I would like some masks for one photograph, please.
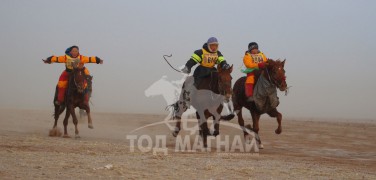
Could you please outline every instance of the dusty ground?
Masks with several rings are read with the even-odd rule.
[[[0,110],[0,179],[30,179],[34,178],[43,179],[109,179],[209,179],[376,179],[376,121],[330,122],[291,120],[283,119],[283,131],[281,135],[273,134],[276,127],[276,121],[262,116],[260,135],[266,148],[257,153],[225,152],[224,148],[216,149],[215,143],[210,152],[175,152],[175,139],[171,136],[168,128],[164,124],[142,129],[136,134],[166,135],[167,141],[168,155],[160,153],[154,156],[152,152],[143,153],[137,148],[132,153],[127,135],[136,128],[163,120],[164,116],[125,114],[93,113],[94,129],[87,129],[87,121],[81,120],[79,124],[81,139],[49,137],[48,132],[52,125],[51,112],[45,111],[17,110]],[[240,135],[241,131],[231,128],[221,126],[221,135]],[[69,134],[74,137],[74,127],[70,119],[69,124]],[[61,118],[58,127],[63,127]],[[231,123],[238,123],[235,118]],[[181,132],[182,136],[189,133]]]

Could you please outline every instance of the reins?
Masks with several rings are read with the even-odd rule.
[[[265,68],[265,69],[267,73],[269,80],[269,81],[277,87],[278,87],[278,85],[275,81],[275,80],[271,78],[270,73],[269,75],[268,67]],[[285,92],[285,95],[286,97],[289,91],[289,88],[293,86],[289,86],[285,88],[287,89],[283,92]]]

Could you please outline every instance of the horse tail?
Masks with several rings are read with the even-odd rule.
[[[168,111],[171,109],[172,113],[171,115],[173,120],[174,119],[179,111],[181,110],[179,106],[179,101],[176,102],[170,105],[166,106],[165,110]]]
[[[53,117],[60,116],[61,113],[63,113],[66,107],[66,106],[67,105],[63,104],[59,106],[56,106],[55,104],[55,110],[53,114]]]
[[[57,102],[58,92],[58,86],[56,85],[54,97],[53,102],[54,105],[56,100]]]

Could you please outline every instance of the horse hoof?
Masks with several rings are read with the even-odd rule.
[[[263,144],[260,144],[259,147],[259,149],[264,149],[264,148]]]
[[[76,134],[75,137],[76,139],[81,138],[80,135]]]
[[[64,134],[66,135],[63,135],[63,138],[71,138],[68,134]]]
[[[91,123],[90,125],[89,123],[88,128],[93,129],[94,129],[93,125]]]
[[[54,137],[60,137],[62,134],[60,129],[55,127],[56,128],[51,129],[49,132],[49,136]]]
[[[176,131],[172,132],[172,134],[174,137],[178,137],[177,136],[179,133],[179,131]]]
[[[219,131],[214,131],[212,135],[215,137],[218,135],[219,135]]]
[[[281,134],[282,130],[280,129],[276,129],[275,132],[277,134]]]

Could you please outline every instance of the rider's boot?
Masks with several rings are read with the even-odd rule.
[[[254,101],[253,94],[253,88],[254,84],[250,83],[246,83],[245,86],[245,93],[247,98],[247,102],[251,102]]]

